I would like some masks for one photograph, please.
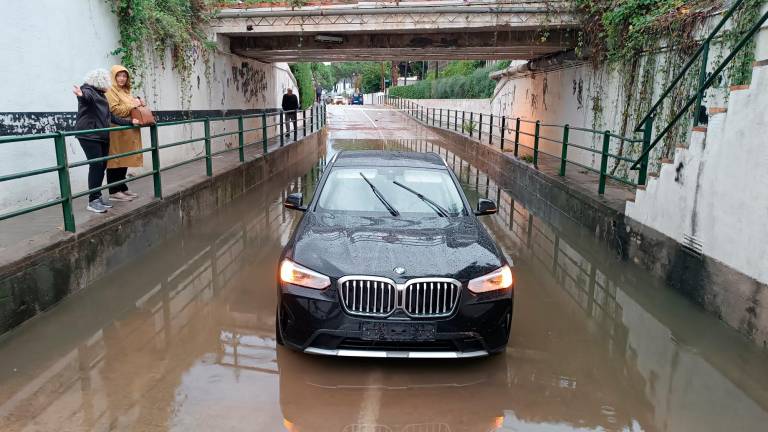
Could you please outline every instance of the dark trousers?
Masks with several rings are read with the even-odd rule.
[[[294,140],[298,139],[297,138],[297,112],[289,112],[284,114],[286,119],[285,123],[286,129],[286,135],[290,135],[291,128],[290,125],[292,122],[293,126],[293,130]]]
[[[126,179],[128,168],[126,167],[122,167],[118,168],[107,168],[106,173],[107,182],[108,184]],[[112,194],[128,191],[128,186],[124,183],[119,185],[109,188],[109,193]]]
[[[81,146],[88,160],[104,157],[108,155],[109,145],[109,141],[101,141],[82,138],[78,138]],[[88,183],[88,188],[93,189],[101,186],[104,179],[107,162],[102,161],[89,164]],[[101,191],[95,191],[89,195],[89,201],[93,201],[99,199],[102,195]]]

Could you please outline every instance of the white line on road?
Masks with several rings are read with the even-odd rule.
[[[378,129],[378,126],[365,111],[364,109],[363,112],[363,113],[365,116],[370,122],[374,127],[374,128]]]

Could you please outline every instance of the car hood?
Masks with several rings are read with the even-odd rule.
[[[366,217],[319,213],[307,213],[297,229],[292,248],[288,252],[295,262],[335,278],[347,275],[368,275],[386,277],[399,283],[415,277],[437,276],[450,277],[463,281],[485,274],[501,266],[504,262],[495,244],[484,229],[471,217],[444,218],[438,217],[403,218],[383,217]],[[401,276],[394,272],[395,267],[403,267],[405,271]]]

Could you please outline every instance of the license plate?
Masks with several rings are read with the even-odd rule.
[[[406,323],[374,322],[362,323],[362,338],[368,340],[395,341],[430,341],[435,339],[436,328],[434,323]]]

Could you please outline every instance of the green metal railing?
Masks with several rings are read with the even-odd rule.
[[[425,124],[456,132],[477,139],[479,143],[497,147],[502,151],[511,149],[515,157],[521,158],[521,149],[526,149],[534,167],[539,168],[541,155],[560,160],[557,169],[558,175],[565,176],[569,164],[599,175],[598,191],[601,195],[605,193],[606,181],[610,179],[631,186],[637,186],[646,180],[640,174],[635,181],[615,175],[608,168],[609,161],[614,160],[618,164],[632,164],[634,159],[610,152],[611,143],[615,140],[633,143],[647,143],[649,136],[638,139],[621,136],[608,130],[598,130],[564,125],[543,123],[539,121],[463,111],[424,107],[410,100],[396,97],[388,97],[386,102]],[[599,169],[575,160],[570,148],[600,157]],[[574,133],[581,133],[583,138],[591,142],[598,136],[599,148],[593,148],[576,142],[573,138]],[[559,153],[541,149],[544,142],[559,146]],[[521,137],[528,137],[529,144],[524,144]]]
[[[685,104],[673,115],[669,123],[651,140],[643,146],[641,154],[633,163],[630,169],[645,172],[647,168],[649,154],[653,149],[672,129],[685,115],[691,106],[695,107],[693,115],[693,125],[697,126],[699,122],[699,113],[702,107],[702,102],[704,94],[731,62],[756,34],[768,18],[768,10],[744,33],[730,52],[711,73],[707,72],[710,48],[713,40],[718,36],[728,20],[733,16],[745,0],[736,0],[702,43],[697,50],[662,93],[646,114],[638,123],[634,132],[641,132],[645,135],[652,136],[653,128],[653,122],[664,102],[680,83],[683,78],[698,60],[700,64],[697,89],[687,100]]]
[[[149,127],[150,146],[138,150],[97,158],[75,162],[68,162],[65,141],[67,137],[133,129],[137,126],[125,126],[91,130],[69,131],[29,135],[0,137],[0,151],[3,144],[45,140],[53,140],[57,165],[48,167],[9,174],[0,176],[0,183],[57,172],[60,197],[43,203],[0,214],[0,221],[9,219],[54,206],[61,205],[65,231],[76,232],[76,227],[72,200],[106,189],[152,176],[154,196],[159,199],[163,198],[162,173],[169,170],[201,160],[205,160],[205,172],[207,176],[213,176],[213,157],[237,150],[240,163],[246,162],[245,149],[256,146],[261,146],[261,155],[267,155],[270,142],[279,136],[279,140],[272,142],[281,146],[285,145],[286,114],[296,114],[297,119],[295,125],[302,125],[291,130],[294,140],[306,136],[322,129],[328,120],[325,105],[315,105],[307,109],[287,112],[280,110],[244,115],[209,118],[210,117],[159,123]],[[144,153],[150,153],[152,169],[148,172],[88,190],[73,192],[70,177],[70,169],[119,158]],[[204,154],[176,163],[162,166],[160,155],[162,149],[203,142]],[[203,128],[203,135],[192,138],[161,144],[158,133],[159,129],[182,125],[201,124]],[[212,140],[237,135],[237,146],[212,151]],[[237,126],[235,130],[212,134],[211,129],[212,124],[228,122],[237,121]],[[261,139],[246,144],[246,134],[261,131]],[[259,126],[246,128],[245,124],[247,120],[258,120]]]

